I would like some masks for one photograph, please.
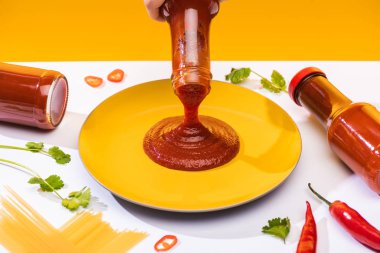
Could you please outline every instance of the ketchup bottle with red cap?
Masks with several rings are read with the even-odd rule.
[[[366,103],[354,103],[329,82],[324,72],[317,68],[313,67],[309,67],[302,70],[293,77],[289,86],[289,94],[295,103],[308,109],[319,121],[327,130],[330,147],[343,162],[365,181],[370,188],[380,195],[380,112],[373,105]]]

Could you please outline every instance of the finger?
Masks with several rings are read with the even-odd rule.
[[[160,6],[163,4],[165,0],[144,0],[144,3],[146,7],[148,14],[152,19],[159,21],[164,21],[163,17],[160,15],[159,10]]]

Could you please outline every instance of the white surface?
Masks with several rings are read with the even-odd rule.
[[[177,214],[162,212],[144,208],[115,199],[92,179],[80,161],[76,147],[77,134],[84,119],[99,103],[114,93],[133,85],[152,80],[169,78],[171,73],[171,62],[165,62],[32,62],[25,65],[57,70],[65,74],[69,81],[70,91],[68,113],[59,128],[52,132],[48,133],[0,123],[0,143],[24,145],[25,140],[43,141],[48,144],[62,146],[72,155],[73,161],[65,166],[59,166],[46,157],[28,153],[0,149],[0,157],[16,160],[38,170],[42,175],[59,174],[68,185],[63,189],[63,193],[88,185],[98,199],[90,206],[96,211],[103,211],[105,220],[110,221],[113,227],[121,229],[136,229],[147,232],[151,235],[130,252],[153,252],[153,244],[166,233],[177,235],[181,243],[171,252],[256,252],[295,252],[300,231],[302,227],[306,200],[311,202],[318,225],[318,252],[373,252],[358,243],[339,227],[329,215],[327,208],[314,198],[307,189],[307,182],[311,182],[315,188],[326,195],[330,200],[341,199],[360,211],[362,215],[380,229],[380,222],[378,212],[380,205],[379,197],[368,189],[366,185],[356,176],[351,173],[329,150],[324,130],[305,110],[295,105],[286,94],[275,95],[261,89],[257,90],[255,81],[243,84],[246,88],[254,89],[263,95],[268,97],[285,109],[296,122],[300,130],[303,142],[303,150],[299,164],[290,177],[276,190],[262,199],[243,206],[224,211],[205,214]],[[316,66],[325,71],[330,81],[344,93],[354,101],[367,101],[375,103],[379,97],[378,71],[380,67],[380,62],[212,62],[212,70],[215,80],[224,80],[224,75],[229,72],[231,67],[249,67],[268,77],[274,68],[284,75],[288,82],[297,71],[308,66]],[[63,208],[55,199],[46,194],[39,194],[32,185],[25,184],[29,176],[4,166],[0,166],[0,183],[11,186],[52,224],[58,227],[74,215]],[[280,240],[261,234],[260,230],[267,220],[278,216],[282,217],[289,216],[292,222],[292,230],[285,246]],[[96,90],[86,85],[82,79],[87,75],[98,75],[106,79],[107,74],[116,67],[126,71],[126,78],[121,84],[107,83]]]

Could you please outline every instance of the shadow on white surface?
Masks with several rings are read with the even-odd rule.
[[[11,138],[28,140],[30,141],[43,142],[47,144],[56,145],[69,148],[78,149],[78,143],[77,145],[80,130],[87,116],[80,114],[67,111],[60,125],[56,129],[52,130],[46,130],[34,128],[26,126],[22,126],[10,123],[0,122],[0,131],[1,135]]]

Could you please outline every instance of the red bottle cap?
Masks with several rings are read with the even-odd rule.
[[[292,79],[289,85],[288,91],[291,98],[297,105],[301,106],[297,99],[295,97],[295,92],[297,87],[303,80],[311,75],[319,74],[322,75],[326,77],[325,73],[318,68],[314,67],[307,67],[298,72]]]

